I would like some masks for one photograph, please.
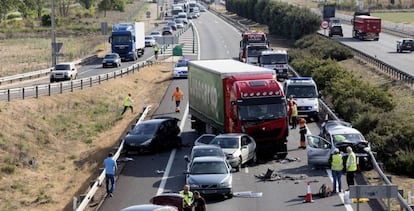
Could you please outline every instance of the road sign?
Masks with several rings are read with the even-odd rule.
[[[150,18],[151,17],[151,13],[152,12],[148,11],[146,13],[146,18]]]
[[[321,20],[320,27],[323,29],[327,29],[329,26],[329,22],[325,20],[323,20],[322,22]]]
[[[59,52],[63,45],[63,43],[52,43],[52,47],[54,48],[54,52],[57,53]]]

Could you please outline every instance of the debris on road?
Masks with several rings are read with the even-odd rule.
[[[296,161],[300,162],[301,160],[302,159],[296,157],[294,158],[288,158],[281,160],[277,161],[282,164],[283,164],[291,162],[295,162]]]
[[[250,198],[259,198],[263,196],[263,193],[261,192],[243,191],[245,192],[235,192],[233,193],[233,197]]]
[[[123,158],[118,159],[118,161],[125,162],[132,161],[135,159],[127,157],[123,157]]]
[[[156,173],[159,174],[163,174],[165,172],[162,170],[156,170]]]
[[[300,180],[304,180],[308,177],[304,175],[295,176],[285,175],[279,175],[275,173],[273,169],[268,168],[266,172],[266,173],[261,174],[259,175],[255,175],[255,177],[262,180],[263,181],[270,181],[287,180],[293,180],[291,181]]]

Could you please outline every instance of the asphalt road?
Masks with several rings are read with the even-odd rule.
[[[309,168],[307,164],[306,150],[298,149],[299,143],[299,134],[298,129],[292,129],[290,133],[288,145],[289,157],[296,161],[289,162],[281,162],[277,160],[261,160],[256,164],[244,167],[241,171],[233,174],[233,190],[235,194],[247,191],[262,193],[262,197],[256,198],[233,197],[232,199],[216,198],[208,198],[207,203],[208,210],[228,210],[247,211],[280,210],[356,210],[356,204],[343,206],[343,193],[326,198],[319,198],[314,195],[314,203],[303,203],[307,188],[306,183],[310,181],[312,193],[316,194],[322,184],[331,185],[331,180],[326,169],[319,169]],[[161,192],[177,192],[182,189],[185,181],[183,172],[187,166],[182,156],[189,154],[191,146],[197,135],[190,127],[190,120],[188,116],[188,103],[186,96],[188,92],[187,79],[173,81],[154,116],[170,116],[179,118],[182,130],[181,136],[186,147],[176,150],[149,155],[132,156],[134,160],[127,163],[118,180],[114,197],[106,199],[99,210],[104,211],[118,210],[132,205],[148,203],[151,197]],[[203,14],[198,20],[193,20],[200,43],[198,56],[202,59],[236,58],[238,53],[240,33],[220,19],[207,12]],[[174,112],[174,105],[171,99],[170,94],[177,85],[184,91],[183,107],[187,109],[182,109],[183,112],[178,114]],[[268,168],[273,169],[278,175],[288,178],[277,181],[263,181],[255,177],[266,172]],[[381,210],[377,206],[366,203],[360,205],[360,210]],[[308,127],[313,134],[319,133],[319,123],[309,122]],[[343,188],[346,188],[345,176],[342,180]],[[183,55],[192,59],[197,57]],[[363,183],[359,180],[358,185]]]

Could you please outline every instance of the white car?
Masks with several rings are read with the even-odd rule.
[[[56,81],[65,80],[72,80],[77,78],[78,71],[74,63],[70,62],[66,63],[60,63],[55,66],[51,71],[50,78],[50,82],[52,83]]]
[[[232,167],[239,171],[243,164],[247,163],[248,161],[257,162],[256,147],[256,143],[254,139],[247,134],[239,133],[228,133],[226,134],[221,134],[216,136],[210,143],[212,145],[217,145],[221,147],[226,154],[228,161]]]
[[[176,78],[187,78],[188,74],[188,65],[189,59],[179,59],[176,64],[173,71],[173,77]]]
[[[145,36],[145,47],[153,47],[156,43],[156,41],[154,37],[149,35]]]
[[[203,134],[194,141],[194,146],[204,145],[208,145],[216,135],[212,134]]]
[[[159,31],[153,31],[150,33],[150,37],[151,36],[155,38],[158,37],[162,37],[162,33]]]

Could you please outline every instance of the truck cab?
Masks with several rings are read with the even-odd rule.
[[[262,67],[274,70],[276,74],[278,79],[282,78],[284,79],[288,79],[288,71],[289,67],[288,62],[288,54],[286,50],[278,50],[272,51],[274,50],[270,50],[266,51],[262,51],[259,57],[258,58],[258,65]]]
[[[330,18],[329,21],[329,37],[333,37],[331,36],[336,35],[343,37],[343,33],[341,24],[340,19],[336,18]]]
[[[266,44],[250,44],[252,45],[247,45],[245,53],[247,54],[243,56],[243,58],[248,64],[257,65],[258,63],[258,58],[261,54],[262,51],[266,51],[269,50],[269,46]]]
[[[310,77],[294,77],[287,80],[284,85],[284,90],[287,96],[293,96],[293,97],[297,103],[298,116],[312,118],[316,121],[319,121],[319,104],[318,100],[319,96],[317,86],[314,80]]]

